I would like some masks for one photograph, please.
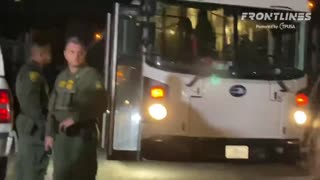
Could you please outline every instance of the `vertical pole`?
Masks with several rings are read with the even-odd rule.
[[[115,141],[113,141],[115,114],[115,107],[116,87],[116,83],[117,63],[117,59],[118,43],[118,39],[119,11],[120,5],[119,3],[115,3],[114,20],[113,38],[112,51],[112,56],[110,65],[111,67],[111,73],[110,71],[111,79],[111,87],[109,88],[111,95],[111,100],[110,119],[110,133],[109,140],[110,144],[108,153],[109,152],[112,152],[113,142]]]
[[[106,22],[105,47],[105,54],[104,73],[104,81],[105,87],[108,91],[109,85],[109,79],[110,67],[109,69],[110,61],[110,34],[111,18],[111,14],[109,13],[108,12]],[[107,123],[106,123],[108,112],[103,113],[102,124],[101,143],[101,148],[105,148],[106,142],[105,143],[106,135]]]

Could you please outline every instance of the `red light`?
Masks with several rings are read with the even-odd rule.
[[[0,122],[4,123],[9,122],[10,122],[11,118],[11,117],[10,113],[8,109],[0,109]]]
[[[10,100],[9,99],[9,94],[6,92],[0,92],[0,104],[9,104]]]
[[[296,97],[296,102],[297,106],[304,106],[308,104],[308,97],[304,94],[300,93],[302,94],[297,94]]]
[[[150,93],[151,97],[156,98],[161,98],[165,97],[165,92],[164,88],[160,87],[155,87],[151,88],[151,89]]]
[[[11,117],[10,108],[9,110],[10,106],[10,96],[8,91],[6,90],[1,90],[0,93],[0,123],[7,123],[11,121]]]

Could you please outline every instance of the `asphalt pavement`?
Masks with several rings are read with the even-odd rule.
[[[208,163],[182,162],[174,162],[156,161],[146,160],[137,162],[127,161],[115,161],[105,160],[105,155],[100,153],[99,160],[99,167],[97,176],[97,180],[311,180],[311,178],[306,171],[296,166],[281,164],[271,164],[267,163],[261,164],[238,163],[224,162],[216,163],[212,162]],[[7,180],[14,180],[15,174],[15,159],[13,155],[9,161],[8,175]],[[46,179],[47,180],[51,180],[53,170],[51,161]]]

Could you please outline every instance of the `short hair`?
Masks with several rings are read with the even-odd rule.
[[[73,37],[69,37],[66,41],[65,47],[66,46],[70,43],[72,43],[77,44],[81,46],[86,50],[87,50],[87,48],[84,42],[85,41],[82,41],[79,37],[75,36],[71,36]]]
[[[44,39],[33,39],[32,42],[31,47],[34,48],[40,48],[49,47],[50,45],[49,41],[48,41]]]
[[[29,51],[30,51],[28,55],[32,59],[34,55],[34,53],[38,53],[43,51],[50,50],[51,47],[49,41],[41,39],[36,39],[36,38],[32,40],[31,44]]]

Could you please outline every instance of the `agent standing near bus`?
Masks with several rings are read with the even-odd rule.
[[[33,42],[31,49],[31,61],[24,65],[20,70],[17,76],[16,85],[16,92],[18,101],[20,105],[20,114],[18,115],[16,124],[19,137],[18,146],[17,167],[16,180],[44,180],[48,163],[48,157],[45,151],[44,146],[47,105],[49,97],[48,96],[49,90],[47,82],[42,72],[43,68],[51,62],[51,53],[49,44],[44,42]]]
[[[96,70],[86,65],[86,51],[84,43],[78,37],[73,37],[67,40],[64,55],[69,67],[59,74],[56,80],[54,89],[50,98],[46,142],[45,148],[48,150],[53,148],[54,180],[68,180],[72,179],[83,180],[95,180],[97,169],[97,155],[96,151],[97,141],[97,136],[96,121],[106,109],[106,99],[105,90],[101,79]]]

